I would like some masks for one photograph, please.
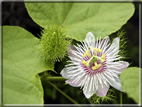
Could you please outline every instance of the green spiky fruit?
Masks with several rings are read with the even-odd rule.
[[[49,60],[54,63],[57,61],[61,61],[62,59],[67,53],[68,46],[71,42],[71,40],[68,40],[70,39],[66,37],[66,33],[64,29],[64,28],[61,27],[57,25],[48,25],[50,26],[46,26],[42,32],[42,35],[39,48],[40,48],[40,50],[46,60]]]

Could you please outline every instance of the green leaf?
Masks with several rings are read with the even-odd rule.
[[[53,64],[44,61],[37,49],[39,42],[37,38],[36,38],[30,33],[22,28],[18,27],[16,27],[4,26],[3,29],[3,103],[6,104],[43,104],[43,90],[40,79],[38,75],[38,73],[39,73],[46,70],[53,70]]]
[[[122,85],[123,90],[127,93],[128,97],[129,97],[133,98],[136,103],[139,103],[139,88],[140,90],[139,83],[139,71],[140,69],[136,67],[131,67],[126,69],[121,73],[120,77]]]
[[[62,26],[66,28],[67,32],[67,36],[74,39],[79,40],[84,40],[88,32],[92,32],[95,36],[103,37],[102,38],[109,35],[118,30],[128,21],[133,14],[134,12],[134,7],[132,3],[25,3],[25,5],[29,14],[34,21],[41,26],[44,27],[47,25],[56,23],[57,24]]]

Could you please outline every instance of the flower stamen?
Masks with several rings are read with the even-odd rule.
[[[98,69],[101,65],[102,64],[98,64],[92,67],[93,71],[94,70]]]
[[[103,59],[105,62],[105,54],[102,54],[101,59]]]
[[[86,61],[84,60],[82,62],[86,67]]]
[[[91,55],[89,54],[90,50],[87,50],[83,55],[83,57],[86,57],[88,54],[89,58]]]
[[[86,57],[88,55],[85,53],[84,52],[83,57]]]
[[[94,51],[98,52],[102,52],[102,50],[97,48],[94,48]]]

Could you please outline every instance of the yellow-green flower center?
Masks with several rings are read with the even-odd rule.
[[[84,59],[82,62],[85,66],[89,67],[90,66],[90,62],[93,62],[94,64],[95,65],[91,68],[94,70],[98,69],[100,66],[101,68],[101,63],[103,63],[105,60],[105,54],[103,54],[100,56],[97,55],[98,52],[102,52],[102,50],[98,48],[96,48],[92,49],[90,45],[89,48],[91,50],[87,50],[83,55],[83,57],[87,57],[86,56],[90,57],[90,59],[86,61]],[[102,62],[98,64],[97,62],[99,60],[101,61],[99,62]],[[91,52],[92,52],[92,53],[91,54]],[[95,52],[95,53],[94,54],[94,52]]]

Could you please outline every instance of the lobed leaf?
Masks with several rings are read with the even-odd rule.
[[[140,87],[139,82],[139,72],[140,68],[135,67],[132,67],[125,69],[120,76],[121,81],[123,90],[127,93],[128,97],[130,97],[137,103],[139,103],[139,91]]]
[[[3,103],[6,104],[43,104],[43,90],[40,79],[38,75],[38,73],[39,73],[46,70],[53,70],[54,65],[48,62],[45,62],[43,58],[41,57],[39,52],[38,51],[37,47],[39,43],[38,39],[36,38],[30,33],[22,28],[18,27],[16,27],[4,26],[3,29]]]
[[[47,25],[54,24],[54,23],[59,25],[65,27],[67,31],[67,36],[74,39],[78,40],[84,40],[88,32],[92,32],[96,37],[100,37],[101,36],[102,38],[109,35],[118,30],[128,21],[133,14],[134,12],[134,7],[132,3],[25,3],[25,5],[29,14],[34,21],[41,26],[44,27]]]

